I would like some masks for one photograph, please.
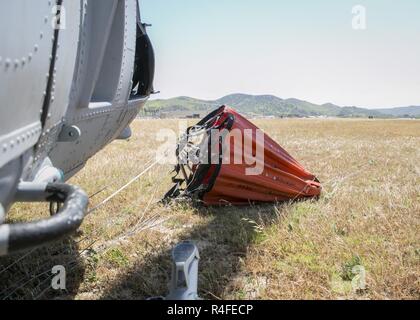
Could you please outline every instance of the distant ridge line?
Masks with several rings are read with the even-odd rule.
[[[202,100],[186,96],[182,96],[168,99],[158,99],[148,101],[141,115],[159,115],[170,114],[171,116],[207,113],[222,105],[228,105],[249,116],[299,117],[332,117],[355,118],[420,118],[420,106],[413,106],[384,109],[372,109],[350,106],[341,107],[332,103],[326,103],[321,105],[294,98],[283,99],[273,95],[252,95],[240,93],[237,93],[228,95],[216,100]]]

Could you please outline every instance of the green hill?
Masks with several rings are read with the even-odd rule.
[[[260,95],[232,94],[216,100],[209,101],[186,97],[178,97],[170,99],[161,99],[148,101],[141,115],[151,115],[158,116],[162,115],[175,116],[182,116],[196,114],[203,116],[207,113],[222,105],[227,105],[232,107],[244,114],[250,116],[302,117],[318,116],[335,117],[364,117],[387,118],[403,116],[408,117],[413,117],[420,116],[420,107],[398,108],[391,109],[373,110],[355,107],[341,107],[330,103],[319,105],[293,98],[289,99],[284,99],[271,95]],[[403,109],[399,113],[396,109]]]
[[[376,111],[378,111],[384,114],[385,114],[397,117],[415,117],[419,118],[420,116],[420,106],[410,106],[408,107],[403,107],[387,109],[380,109]]]

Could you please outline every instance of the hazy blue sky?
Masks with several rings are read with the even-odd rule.
[[[420,105],[420,0],[363,0],[357,1],[341,0],[141,0],[142,19],[154,25],[148,30],[155,48],[157,66],[156,71],[155,89],[162,92],[153,98],[165,98],[183,95],[207,99],[215,99],[230,93],[273,94],[283,98],[295,97],[317,103],[332,102],[341,105],[354,105],[374,108],[413,105]],[[352,8],[356,5],[363,5],[366,9],[366,30],[356,30],[352,29]]]

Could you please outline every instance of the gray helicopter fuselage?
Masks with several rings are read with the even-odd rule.
[[[18,184],[23,181],[32,182],[53,182],[67,180],[82,168],[87,160],[115,139],[129,137],[128,127],[147,100],[152,91],[154,64],[153,50],[146,33],[145,26],[140,20],[140,13],[137,0],[13,0],[0,3],[0,213],[0,225],[10,205],[15,201]]]

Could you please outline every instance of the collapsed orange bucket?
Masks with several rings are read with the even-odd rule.
[[[178,163],[176,167],[177,176],[172,180],[176,183],[171,190],[167,193],[166,198],[185,196],[202,201],[206,205],[218,205],[222,204],[243,205],[254,203],[278,202],[298,199],[318,197],[322,188],[317,178],[300,164],[283,148],[261,130],[230,107],[222,106],[207,116],[195,126],[189,128],[179,143],[177,150]],[[199,143],[195,141],[198,136]],[[182,178],[177,178],[180,173]]]

